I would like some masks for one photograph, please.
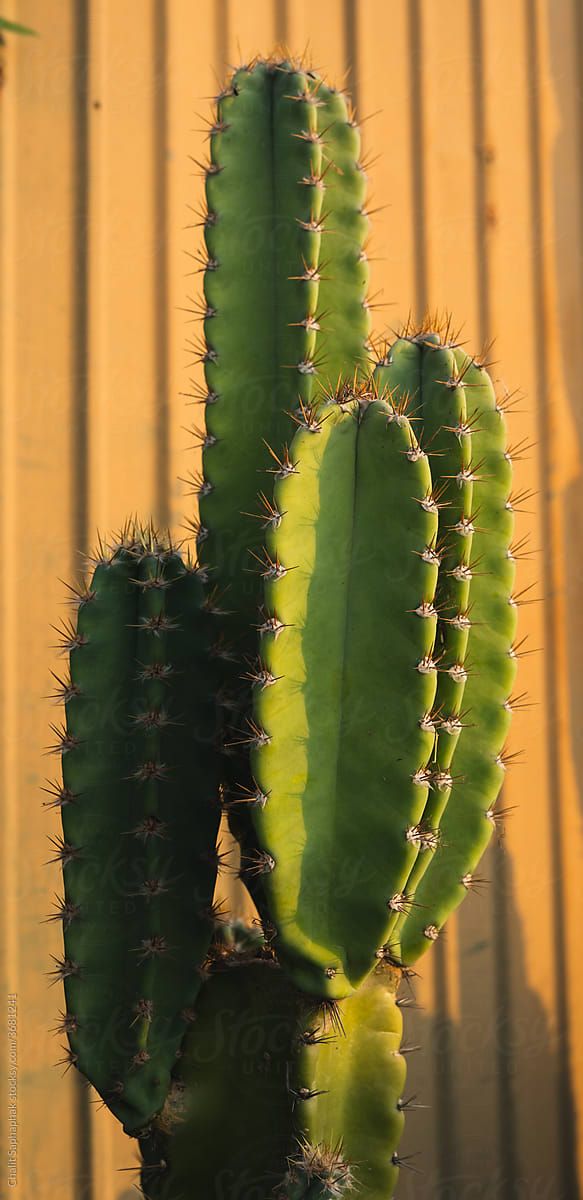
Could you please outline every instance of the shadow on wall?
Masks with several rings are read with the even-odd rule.
[[[548,0],[547,18],[550,34],[552,82],[558,125],[553,150],[553,189],[554,227],[558,233],[554,240],[557,317],[561,363],[569,410],[570,425],[569,436],[575,436],[577,445],[570,450],[570,458],[581,462],[583,448],[583,405],[581,401],[581,377],[583,369],[583,341],[581,335],[581,323],[583,316],[583,97],[581,81],[583,77],[583,13],[577,3],[573,5],[575,28],[573,73],[564,71],[566,50],[564,33],[554,0]],[[576,779],[580,779],[583,768],[583,741],[580,736],[583,705],[583,611],[581,605],[583,590],[583,557],[572,549],[583,545],[583,475],[580,471],[571,481],[562,498],[566,539],[560,549],[564,576],[568,655],[569,712],[571,721],[570,736]],[[579,789],[579,805],[583,824],[583,789]]]
[[[563,1188],[559,1176],[554,1098],[557,1093],[559,1066],[555,1042],[540,997],[528,986],[524,960],[521,953],[513,964],[509,996],[498,988],[491,969],[493,945],[488,915],[504,909],[507,927],[516,929],[513,945],[520,947],[520,921],[513,897],[512,863],[503,846],[491,846],[484,862],[484,876],[492,880],[490,905],[484,896],[483,937],[475,938],[477,923],[467,911],[470,898],[460,911],[460,1021],[430,1016],[424,1011],[405,1011],[405,1044],[421,1046],[419,1053],[410,1056],[407,1096],[415,1095],[419,1105],[431,1100],[426,1088],[433,1073],[435,1094],[441,1098],[440,1112],[430,1109],[409,1112],[401,1155],[412,1155],[413,1170],[402,1171],[398,1192],[398,1200],[578,1200],[579,1192]],[[435,1147],[431,1163],[424,1154],[415,1155],[420,1145]],[[528,1114],[528,1128],[516,1120],[520,1107]],[[464,936],[463,923],[470,924],[474,935],[471,940]],[[491,1020],[484,1018],[490,996],[493,1000]],[[457,1125],[461,1113],[464,1124],[461,1138]]]

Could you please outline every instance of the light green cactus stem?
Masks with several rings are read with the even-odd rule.
[[[66,1009],[60,1028],[70,1041],[65,1060],[82,1070],[130,1134],[142,1128],[164,1103],[177,1050],[190,1020],[213,927],[212,901],[217,868],[216,837],[219,820],[215,703],[216,678],[209,654],[213,618],[204,608],[200,573],[153,530],[129,527],[111,548],[101,548],[87,590],[80,594],[77,621],[63,632],[70,661],[70,677],[59,682],[59,694],[66,704],[66,726],[57,729],[57,752],[62,755],[62,782],[55,783],[50,802],[61,810],[63,835],[55,840],[56,858],[62,865],[65,891],[54,918],[63,923],[64,959],[56,961],[55,979],[65,981]]]
[[[254,720],[249,734],[257,792],[251,809],[260,848],[255,861],[278,935],[277,950],[299,988],[336,999],[350,993],[367,974],[403,901],[403,889],[417,853],[418,824],[428,795],[425,769],[433,742],[433,729],[423,722],[435,702],[436,674],[432,653],[437,623],[433,603],[438,567],[424,551],[436,540],[437,518],[427,458],[419,454],[410,422],[363,389],[357,399],[341,389],[341,404],[304,412],[290,452],[295,469],[275,484],[273,521],[267,532],[265,608],[254,688]]]
[[[433,486],[439,509],[438,535],[432,551],[439,566],[436,600],[438,619],[435,657],[439,668],[437,690],[432,719],[435,729],[435,743],[427,768],[430,787],[419,840],[419,852],[406,885],[405,892],[411,904],[415,904],[415,893],[437,844],[440,822],[451,792],[451,765],[461,727],[466,677],[465,663],[470,626],[469,605],[472,556],[472,510],[476,461],[472,454],[472,436],[467,417],[466,390],[458,377],[453,345],[430,328],[401,337],[388,349],[374,371],[379,387],[387,389],[393,403],[409,413],[420,443],[430,458]],[[396,917],[395,930],[405,922],[404,912]],[[396,931],[392,941],[398,956],[398,937]]]
[[[459,349],[454,351],[458,375],[466,393],[473,461],[479,462],[481,481],[476,486],[476,511],[473,556],[479,566],[472,574],[470,596],[472,622],[468,650],[468,678],[464,700],[467,717],[453,757],[452,770],[455,782],[441,822],[441,841],[416,892],[416,905],[406,917],[400,932],[402,960],[412,964],[436,938],[448,916],[480,880],[475,871],[496,824],[495,806],[504,777],[504,748],[510,723],[516,664],[513,642],[516,630],[517,604],[512,595],[515,567],[511,544],[514,521],[510,494],[512,467],[506,444],[505,420],[496,400],[493,385],[485,369]]]
[[[400,1160],[398,1149],[403,1130],[407,1103],[405,1098],[406,1060],[401,1052],[402,1015],[395,995],[401,976],[390,968],[380,965],[356,992],[338,1005],[338,1023],[335,1035],[330,1036],[329,1030],[316,1031],[313,1044],[308,1043],[298,1060],[298,1090],[310,1095],[310,1099],[302,1104],[301,1113],[304,1136],[310,1146],[341,1147],[342,1161],[349,1165],[355,1196],[362,1200],[387,1200],[393,1196],[399,1173]]]
[[[367,300],[369,272],[364,246],[369,224],[365,209],[367,181],[361,162],[361,138],[349,103],[343,93],[320,81],[316,91],[318,127],[323,141],[323,169],[325,188],[323,203],[321,259],[318,307],[320,330],[317,335],[318,383],[326,390],[335,389],[341,380],[369,374],[370,351],[368,347],[370,316]]]

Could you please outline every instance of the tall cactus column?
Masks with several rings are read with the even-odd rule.
[[[240,692],[241,662],[255,653],[257,609],[261,594],[264,530],[273,518],[269,500],[274,474],[288,469],[287,447],[294,433],[293,415],[342,374],[352,375],[366,363],[369,317],[366,301],[368,271],[363,245],[369,223],[364,210],[366,179],[359,162],[360,139],[344,95],[288,61],[260,60],[234,73],[218,101],[210,142],[211,158],[206,180],[204,288],[205,304],[203,361],[205,370],[202,478],[196,480],[201,521],[195,525],[201,558],[210,566],[212,583],[224,594],[226,651],[234,660],[231,672],[232,690]],[[232,724],[240,724],[245,701],[240,695]]]
[[[195,477],[200,519],[195,525],[199,550],[223,609],[223,702],[226,708],[224,794],[231,827],[248,859],[254,840],[244,801],[254,792],[243,730],[250,706],[249,661],[256,655],[258,614],[264,578],[273,567],[263,552],[265,529],[275,520],[270,501],[274,479],[293,469],[287,450],[295,431],[294,416],[341,373],[352,374],[366,362],[369,315],[366,303],[368,271],[363,245],[369,223],[363,210],[367,181],[359,163],[360,139],[344,95],[288,61],[259,60],[235,72],[219,98],[210,140],[211,158],[206,180],[203,361],[206,383],[201,396],[206,414],[202,438],[202,476]],[[261,879],[247,870],[244,879],[263,912]]]

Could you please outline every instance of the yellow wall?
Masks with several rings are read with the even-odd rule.
[[[41,782],[55,767],[47,756],[50,674],[56,662],[50,625],[66,614],[61,579],[76,575],[79,550],[135,510],[178,526],[192,506],[177,478],[192,466],[186,431],[191,327],[180,310],[201,285],[191,255],[201,243],[193,212],[202,197],[195,159],[204,157],[204,118],[225,65],[285,40],[337,79],[349,71],[369,150],[381,156],[368,170],[377,214],[370,248],[379,332],[428,307],[451,309],[471,347],[490,341],[500,388],[519,389],[511,441],[536,443],[517,467],[517,488],[536,491],[519,522],[535,553],[521,568],[521,588],[535,582],[521,613],[521,630],[536,653],[523,659],[520,685],[536,703],[517,714],[511,747],[524,749],[523,763],[509,773],[504,805],[516,808],[482,869],[491,885],[469,899],[414,983],[421,1010],[409,1013],[410,1090],[432,1107],[410,1115],[404,1150],[426,1174],[404,1173],[399,1195],[412,1200],[576,1200],[583,1175],[583,1150],[576,1135],[583,1122],[583,735],[583,481],[580,464],[583,435],[583,9],[577,0],[213,0],[3,0],[1,11],[38,29],[39,39],[9,39],[4,51],[0,153],[2,181],[0,521],[2,816],[0,825],[2,994],[18,992],[19,1124],[18,1187],[9,1189],[2,1143],[0,1195],[31,1200],[131,1200],[137,1155],[87,1089],[52,1065],[60,1052],[50,1032],[62,999],[44,975],[59,947],[58,929],[40,923],[59,884],[56,868],[43,866],[58,820],[41,805]],[[0,1048],[0,1130],[6,1131],[8,1057],[4,1015]]]

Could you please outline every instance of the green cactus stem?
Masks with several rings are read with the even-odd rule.
[[[197,1014],[176,1064],[167,1103],[149,1134],[140,1141],[143,1158],[142,1184],[147,1200],[194,1200],[199,1196],[268,1196],[283,1175],[292,1146],[293,1099],[288,1086],[289,1064],[293,1055],[298,1016],[298,996],[281,971],[272,960],[241,962],[237,957],[221,954],[200,994],[197,1005]]]
[[[416,891],[416,905],[404,919],[400,933],[401,953],[404,963],[413,963],[438,936],[448,916],[480,881],[475,871],[490,839],[497,819],[495,806],[505,774],[505,746],[513,705],[512,692],[517,666],[513,643],[515,638],[518,601],[512,595],[515,565],[511,544],[514,522],[511,492],[512,464],[507,450],[505,420],[486,369],[459,348],[454,350],[458,378],[466,393],[473,462],[480,462],[480,481],[475,485],[477,517],[473,518],[473,558],[479,565],[471,573],[470,595],[471,623],[468,651],[468,677],[464,699],[467,715],[452,760],[453,787],[441,823],[441,841]]]
[[[439,334],[429,327],[406,333],[387,349],[374,371],[379,387],[388,389],[392,403],[408,411],[418,438],[429,457],[439,513],[438,532],[433,549],[439,568],[435,605],[438,615],[435,657],[438,664],[438,681],[434,709],[435,743],[427,767],[430,784],[419,840],[419,852],[404,890],[414,905],[416,890],[437,845],[441,818],[451,793],[452,780],[451,765],[461,726],[467,673],[465,665],[471,619],[469,614],[473,527],[472,518],[474,482],[478,469],[472,455],[472,439],[463,380],[459,380],[449,328]],[[395,929],[400,928],[407,917],[405,912],[396,916]],[[392,940],[398,945],[396,932]]]
[[[321,138],[318,132],[315,80],[288,62],[258,60],[250,66],[236,71],[219,98],[210,140],[210,163],[206,177],[204,288],[205,295],[204,344],[201,354],[205,371],[205,430],[202,436],[204,478],[199,494],[200,526],[197,531],[201,557],[212,567],[212,582],[228,595],[230,635],[240,656],[252,652],[260,580],[252,553],[260,554],[269,507],[253,522],[247,514],[257,512],[257,494],[270,478],[257,472],[277,467],[265,443],[279,450],[290,437],[294,426],[289,414],[300,400],[308,403],[314,388],[323,183]]]
[[[357,394],[343,387],[336,403],[315,411],[304,408],[291,449],[294,470],[274,485],[274,519],[267,531],[265,601],[261,628],[261,655],[254,676],[254,717],[248,736],[256,790],[250,806],[260,847],[251,868],[261,874],[271,918],[277,930],[277,951],[297,985],[310,993],[338,998],[349,994],[368,973],[397,913],[406,902],[403,889],[417,853],[416,834],[427,796],[426,766],[435,735],[423,718],[433,709],[437,674],[432,656],[436,627],[434,596],[438,568],[426,550],[436,541],[437,515],[427,458],[420,453],[409,421],[364,388]]]
[[[399,1172],[398,1145],[404,1121],[405,1058],[400,1052],[402,1021],[395,995],[399,976],[381,965],[358,992],[340,1004],[321,1002],[296,991],[267,950],[245,961],[222,944],[213,952],[206,982],[197,1002],[197,1019],[189,1031],[175,1066],[167,1104],[141,1140],[143,1189],[148,1200],[192,1200],[198,1195],[273,1196],[275,1200],[336,1200],[353,1193],[365,1200],[382,1200],[391,1195]]]
[[[341,1147],[341,1162],[332,1165],[339,1176],[338,1187],[352,1185],[359,1200],[384,1200],[393,1196],[399,1173],[400,1160],[398,1149],[404,1126],[407,1103],[405,1098],[406,1058],[401,1052],[402,1016],[396,996],[401,974],[381,963],[359,989],[338,1006],[338,1021],[335,1034],[331,1036],[327,1029],[316,1029],[298,1060],[298,1089],[312,1096],[301,1108],[304,1137],[309,1147]],[[341,1190],[314,1194],[344,1195]],[[296,1191],[290,1190],[289,1195],[295,1197]]]
[[[214,924],[212,904],[217,868],[216,838],[219,821],[214,668],[209,654],[213,617],[204,606],[201,573],[154,530],[130,526],[111,548],[100,548],[90,583],[79,595],[77,621],[64,631],[64,647],[69,656],[70,676],[59,683],[59,696],[65,701],[66,723],[57,733],[56,751],[62,756],[62,782],[55,783],[51,802],[61,809],[63,834],[54,843],[63,872],[64,894],[54,917],[63,924],[64,958],[56,963],[55,978],[64,981],[66,1008],[60,1030],[68,1036],[67,1060],[85,1074],[130,1134],[139,1131],[164,1104],[177,1051],[190,1021]]]
[[[200,349],[206,383],[198,398],[204,402],[206,424],[202,433],[202,474],[193,480],[199,501],[199,522],[194,525],[201,556],[209,566],[213,583],[225,598],[222,699],[226,709],[224,796],[231,829],[247,857],[255,844],[248,814],[240,799],[251,790],[247,754],[237,745],[251,705],[246,663],[257,655],[257,612],[262,590],[264,528],[271,518],[269,503],[274,479],[291,469],[286,447],[295,432],[291,414],[344,372],[352,376],[365,357],[369,323],[365,298],[368,270],[362,246],[368,223],[363,208],[367,180],[359,164],[359,136],[344,96],[292,61],[258,59],[246,68],[236,71],[219,97],[210,137],[211,160],[206,179],[204,286],[204,344]],[[248,873],[243,877],[259,909],[265,914],[260,879]],[[321,246],[326,243],[325,271],[320,270]],[[323,287],[324,310],[318,299]]]

